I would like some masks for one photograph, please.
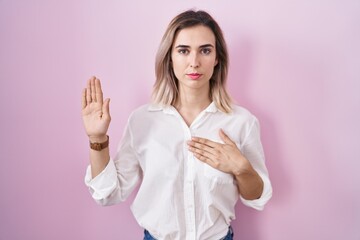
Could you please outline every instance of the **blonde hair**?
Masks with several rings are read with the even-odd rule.
[[[176,16],[169,24],[160,44],[156,57],[155,66],[156,79],[153,90],[152,97],[154,103],[165,105],[174,105],[177,101],[179,97],[178,85],[178,81],[174,74],[171,62],[171,53],[172,47],[176,34],[182,29],[199,25],[202,25],[210,28],[215,35],[216,43],[216,55],[218,63],[214,68],[213,74],[210,80],[210,98],[220,110],[226,113],[230,113],[232,111],[231,104],[232,101],[225,88],[228,71],[228,54],[226,44],[221,29],[217,23],[207,12],[188,10]]]

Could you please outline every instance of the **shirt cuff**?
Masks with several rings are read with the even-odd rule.
[[[89,187],[90,192],[92,196],[95,200],[99,200],[107,198],[116,188],[117,184],[117,171],[114,163],[112,159],[110,159],[107,165],[103,171],[94,178],[92,178],[91,173],[91,168],[90,164],[87,168],[85,178],[85,183],[87,187]]]
[[[244,199],[240,194],[240,198],[243,204],[247,206],[255,209],[260,211],[264,209],[265,204],[269,201],[272,196],[272,187],[269,178],[266,176],[259,174],[263,181],[264,186],[263,187],[263,191],[261,197],[257,199],[251,200]]]

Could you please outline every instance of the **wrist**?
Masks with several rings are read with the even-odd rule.
[[[91,141],[89,142],[90,146],[91,149],[96,151],[100,151],[106,148],[108,148],[109,144],[109,138],[110,137],[106,136],[106,140],[102,142],[91,142]]]
[[[245,159],[245,161],[243,161],[241,165],[233,169],[233,174],[235,177],[239,177],[251,174],[253,174],[255,170],[253,168],[250,163],[250,162]]]
[[[89,136],[89,141],[92,143],[101,143],[107,141],[108,137],[106,134],[105,135],[93,136]]]

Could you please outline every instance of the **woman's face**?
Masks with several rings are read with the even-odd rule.
[[[209,81],[212,76],[215,67],[217,63],[216,52],[215,36],[210,28],[200,25],[191,27],[180,30],[175,37],[174,44],[173,44],[171,57],[172,61],[172,65],[175,75],[179,82],[179,87],[182,91],[191,89],[195,89],[209,91]]]

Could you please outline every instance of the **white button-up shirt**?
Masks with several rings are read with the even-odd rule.
[[[101,205],[111,205],[125,200],[140,181],[141,183],[137,195],[131,207],[133,213],[140,226],[148,230],[158,240],[192,240],[219,239],[225,236],[228,230],[231,220],[235,219],[235,205],[239,198],[245,205],[261,210],[272,195],[272,189],[265,164],[263,149],[260,139],[259,125],[257,119],[247,110],[238,106],[233,106],[233,112],[229,114],[221,112],[212,102],[204,111],[200,113],[189,128],[175,108],[171,106],[163,107],[155,105],[145,105],[132,112],[115,158],[111,158],[105,169],[95,178],[91,179],[91,170],[89,165],[85,178],[85,183],[89,188],[93,198]],[[219,135],[220,127],[232,139],[260,176],[264,183],[263,193],[259,199],[253,200],[245,200],[239,194],[236,181],[232,175],[218,170],[196,159],[188,149],[187,142],[193,136],[205,138],[218,142],[222,142]]]

